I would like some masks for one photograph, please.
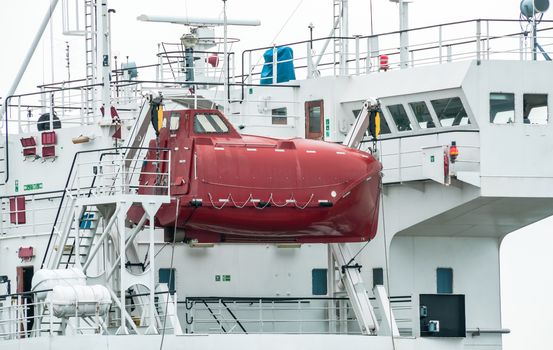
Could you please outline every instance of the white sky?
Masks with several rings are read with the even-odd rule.
[[[549,234],[553,219],[547,219],[509,235],[503,243],[501,254],[502,298],[504,327],[512,329],[512,333],[504,337],[505,350],[526,349],[549,349],[553,346],[548,334],[553,323],[553,304],[549,295],[553,285],[553,255],[551,251],[553,236]],[[179,15],[218,17],[222,11],[222,0],[110,0],[109,7],[118,11],[113,17],[113,53],[122,57],[128,56],[139,64],[155,63],[155,55],[158,41],[176,42],[186,30],[177,25],[141,23],[134,19],[140,14]],[[282,29],[275,43],[284,43],[309,39],[307,26],[312,22],[315,26],[315,37],[327,36],[332,22],[332,0],[304,0],[286,26],[282,27],[300,0],[227,0],[229,18],[256,18],[261,20],[262,26],[258,28],[230,28],[229,36],[241,38],[242,42],[233,48],[239,52],[243,49],[271,45],[277,33]],[[4,95],[12,81],[48,5],[49,0],[3,0],[0,15],[0,42],[3,48],[0,57],[0,96]],[[410,26],[415,27],[474,18],[495,18],[518,19],[519,0],[415,0],[410,9]],[[82,46],[82,38],[66,38],[61,35],[61,11],[57,8],[57,20],[53,27],[54,41],[55,81],[66,79],[65,62],[65,41],[69,39],[72,52],[71,58],[74,63],[72,77],[77,79],[80,68],[77,63]],[[43,81],[50,82],[50,41],[47,29],[46,40],[42,41],[20,86],[19,92],[28,91]],[[373,0],[375,33],[398,30],[397,6],[386,0]],[[358,34],[365,35],[370,34],[369,0],[350,0],[350,35]]]

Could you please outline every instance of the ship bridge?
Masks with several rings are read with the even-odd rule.
[[[269,128],[282,137],[303,137],[342,142],[368,97],[378,98],[381,104],[380,136],[377,141],[367,135],[361,147],[378,155],[383,165],[383,198],[378,236],[362,256],[365,280],[376,284],[388,281],[391,295],[419,295],[435,293],[464,294],[466,303],[466,323],[468,328],[489,330],[486,340],[471,339],[474,345],[485,341],[500,345],[500,334],[507,332],[501,323],[499,269],[499,247],[506,234],[553,215],[553,166],[548,160],[553,149],[552,86],[553,73],[549,55],[530,48],[532,37],[527,31],[517,32],[513,21],[475,20],[422,28],[408,31],[412,39],[425,31],[427,39],[403,48],[410,54],[401,59],[400,32],[368,37],[353,37],[350,44],[356,48],[347,58],[322,67],[311,63],[313,51],[309,49],[305,64],[297,64],[307,70],[308,79],[280,84],[280,88],[256,88],[246,89],[245,100],[253,103],[243,104],[239,122],[247,133],[265,133]],[[546,33],[552,23],[547,23],[539,34],[541,43],[551,40]],[[426,325],[422,322],[413,326],[413,334],[424,333]],[[414,307],[410,318],[419,320],[419,307]],[[395,49],[381,49],[386,42]],[[260,119],[259,113],[269,116]]]

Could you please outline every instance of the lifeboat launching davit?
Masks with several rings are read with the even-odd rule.
[[[165,228],[165,241],[197,241],[203,243],[228,242],[288,242],[313,243],[358,242],[372,239],[376,233],[379,203],[381,164],[367,153],[338,144],[306,139],[292,139],[286,140],[255,136],[240,135],[218,110],[184,110],[165,112],[163,126],[159,131],[158,140],[150,141],[150,148],[163,147],[171,150],[170,181],[171,203],[162,205],[156,216],[156,225]],[[150,150],[145,159],[139,181],[143,185],[156,183],[157,151]],[[143,213],[139,207],[133,207],[128,214],[132,221],[138,222]],[[140,186],[139,192],[147,194],[149,186]]]

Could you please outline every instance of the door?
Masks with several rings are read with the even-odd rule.
[[[324,100],[318,100],[316,101],[309,101],[305,103],[305,137],[309,139],[323,140],[324,126]]]
[[[19,266],[16,268],[17,280],[17,293],[23,293],[31,291],[32,287],[32,280],[34,273],[34,266]],[[33,327],[34,321],[34,305],[30,305],[33,303],[33,294],[24,294],[21,298],[22,305],[28,305],[26,308],[23,308],[27,319],[26,324],[21,323],[19,327],[23,337],[27,337],[30,333]]]

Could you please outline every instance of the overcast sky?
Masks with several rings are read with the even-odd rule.
[[[501,275],[502,279],[503,327],[512,329],[512,334],[504,336],[505,349],[549,349],[553,346],[549,336],[550,328],[553,324],[553,304],[549,294],[553,286],[553,253],[553,237],[550,233],[553,220],[548,219],[509,235],[503,243],[501,253],[502,264]],[[277,1],[257,0],[227,0],[229,18],[261,19],[262,26],[258,28],[230,28],[229,36],[241,38],[241,42],[232,48],[238,52],[243,49],[308,39],[308,25],[313,22],[315,36],[327,36],[332,24],[332,0],[281,0]],[[181,25],[140,23],[135,19],[139,14],[180,15],[219,17],[222,12],[222,0],[110,0],[109,7],[118,11],[113,16],[113,53],[123,58],[128,56],[139,64],[154,63],[158,41],[176,42],[186,30]],[[48,8],[49,0],[3,0],[0,15],[0,41],[2,48],[0,59],[0,96],[4,95],[12,81],[44,13]],[[518,19],[519,0],[414,0],[410,10],[410,26],[415,27],[474,18],[495,18]],[[55,80],[64,80],[67,76],[64,59],[65,55],[65,41],[70,40],[73,77],[77,78],[82,69],[77,65],[82,45],[82,38],[68,38],[61,35],[61,16],[59,8],[54,15],[58,19],[53,25]],[[50,81],[50,50],[49,29],[38,48],[19,91],[28,91],[39,83]],[[398,30],[397,5],[385,0],[373,0],[375,33]],[[369,0],[350,0],[350,34],[370,35]],[[296,8],[295,16],[290,17]]]

